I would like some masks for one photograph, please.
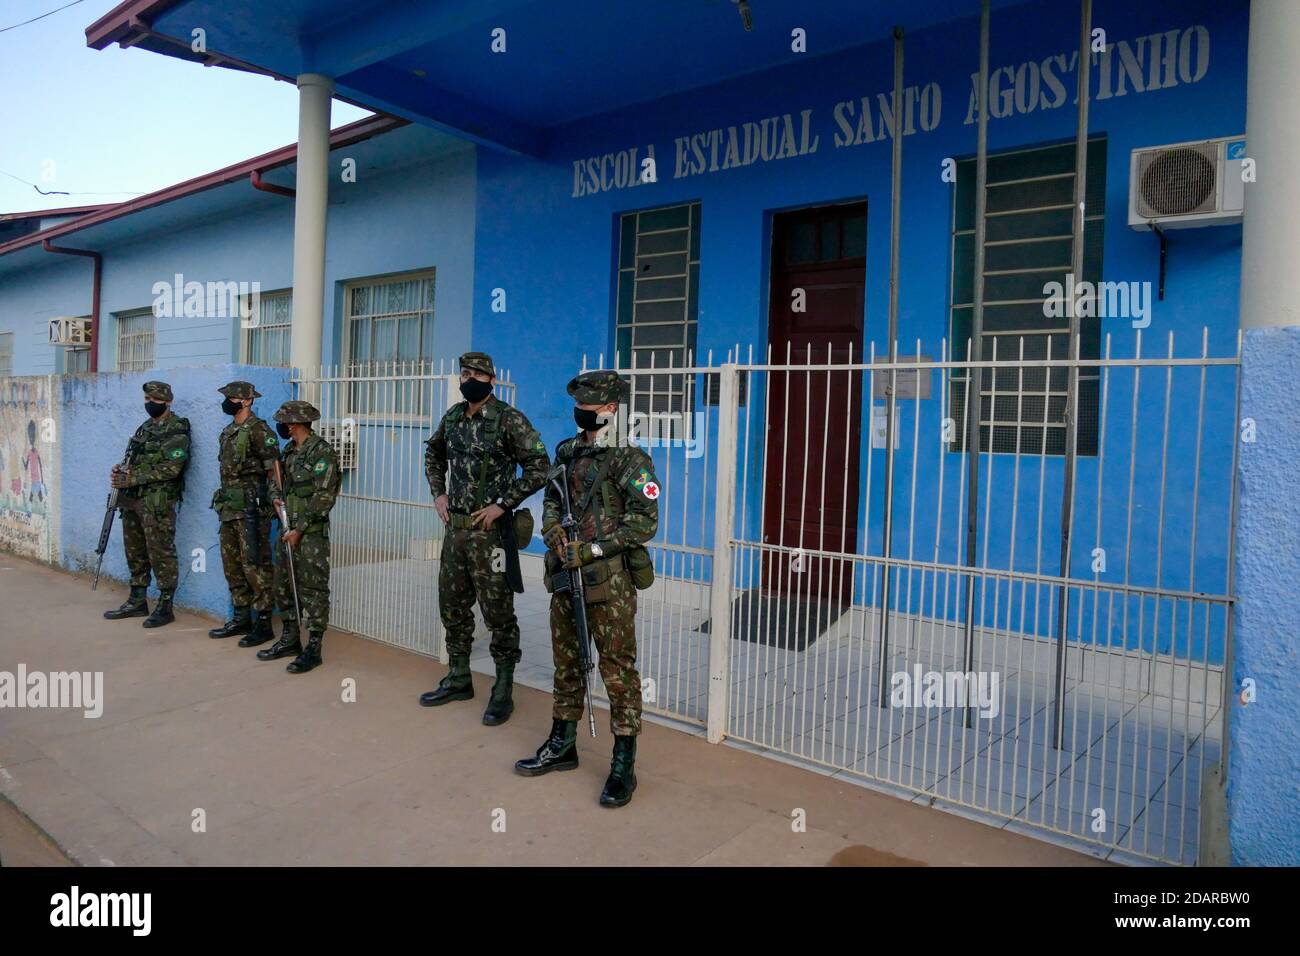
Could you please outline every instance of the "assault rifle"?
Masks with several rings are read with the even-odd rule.
[[[578,642],[580,667],[582,671],[591,737],[596,738],[596,730],[591,693],[591,674],[593,667],[585,595],[581,568],[568,569],[562,566],[553,577],[553,593],[568,593],[571,599]],[[558,463],[549,473],[548,480],[559,491],[562,508],[561,525],[570,541],[580,541],[579,524],[572,510],[567,467]]]
[[[92,586],[92,591],[96,591],[101,572],[103,559],[110,539],[114,519],[118,506],[119,489],[115,486],[110,488],[106,504],[106,512],[104,517],[98,542],[95,552],[98,556]],[[120,470],[126,466],[129,455],[114,470]]]
[[[276,484],[280,494],[274,503],[280,525],[280,533],[282,537],[290,528],[283,496],[284,492],[284,484],[281,463],[277,460],[274,464],[274,468]],[[287,562],[296,616],[299,626],[303,626],[301,606],[296,581],[296,572],[293,556],[293,548],[286,540],[284,548]]]

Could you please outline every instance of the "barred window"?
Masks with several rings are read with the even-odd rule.
[[[982,361],[1014,362],[1023,361],[1069,358],[1069,318],[1047,316],[1045,287],[1054,281],[1065,288],[1072,265],[1073,199],[1075,184],[1075,146],[1073,142],[990,154],[987,166]],[[1066,440],[1065,410],[1069,371],[1066,367],[1007,368],[984,371],[979,412],[981,451],[1064,455]],[[975,248],[976,160],[973,156],[958,162],[953,212],[951,329],[953,361],[967,361],[973,316]],[[1082,279],[1095,283],[1101,279],[1107,139],[1103,136],[1090,139],[1087,160],[1087,188]],[[1081,368],[1078,379],[1077,454],[1097,454],[1098,370]],[[965,407],[968,370],[957,369],[951,377],[951,416],[957,425],[950,451],[965,451],[967,421]],[[1097,359],[1100,347],[1100,319],[1086,315],[1079,320],[1081,359]]]
[[[700,255],[700,202],[625,213],[620,220],[616,330],[616,344],[620,367],[637,369],[685,367],[692,363],[696,340]],[[633,375],[632,411],[643,413],[686,412],[693,411],[693,375]]]
[[[155,317],[152,309],[139,309],[115,314],[118,332],[117,349],[117,363],[119,371],[141,371],[153,368],[155,359]]]
[[[263,293],[258,296],[256,324],[252,324],[242,330],[242,362],[252,365],[276,367],[288,367],[290,363],[291,326],[292,314],[292,290],[283,290],[270,293]],[[244,308],[248,312],[252,303],[246,302]]]
[[[12,375],[13,369],[13,349],[14,333],[10,331],[8,332],[0,332],[0,375],[6,376]]]
[[[349,390],[349,408],[355,414],[414,414],[425,408],[429,398],[423,385],[416,389],[400,389],[388,377],[413,366],[431,368],[433,356],[435,273],[431,271],[422,274],[370,280],[349,285],[345,290],[346,374],[350,377],[370,380],[352,385]]]

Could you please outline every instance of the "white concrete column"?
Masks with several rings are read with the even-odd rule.
[[[1251,0],[1249,26],[1246,152],[1256,163],[1257,181],[1245,185],[1241,304],[1241,325],[1248,328],[1300,325],[1300,271],[1295,264],[1300,246],[1300,178],[1295,171],[1300,149],[1300,12],[1297,0]]]
[[[333,80],[320,74],[304,74],[296,78],[300,96],[293,257],[293,291],[290,365],[312,374],[321,366],[323,317],[325,301],[324,274],[329,170],[330,117]]]

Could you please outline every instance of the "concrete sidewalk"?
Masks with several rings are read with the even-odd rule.
[[[394,648],[332,631],[325,639],[325,665],[306,676],[288,675],[282,663],[260,663],[252,651],[206,637],[211,620],[183,612],[166,629],[143,630],[138,619],[108,622],[100,614],[121,602],[126,589],[105,582],[92,594],[87,580],[0,554],[0,672],[103,671],[104,715],[88,720],[79,709],[0,709],[0,791],[78,862],[91,865],[772,864],[1095,865],[1093,857],[874,792],[648,721],[639,745],[638,790],[631,806],[611,812],[597,805],[611,746],[605,710],[597,711],[599,739],[580,737],[582,764],[577,771],[530,779],[513,774],[512,762],[534,751],[549,728],[550,695],[517,687],[515,716],[501,728],[479,723],[491,680],[475,674],[476,700],[430,711],[415,701],[445,673],[439,664]],[[342,701],[345,679],[355,679],[356,702]],[[806,832],[792,831],[795,810],[806,815]]]

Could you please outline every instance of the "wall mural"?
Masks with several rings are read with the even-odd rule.
[[[58,547],[52,483],[56,480],[57,410],[51,394],[55,379],[47,376],[0,378],[0,549],[47,561],[57,554]]]

